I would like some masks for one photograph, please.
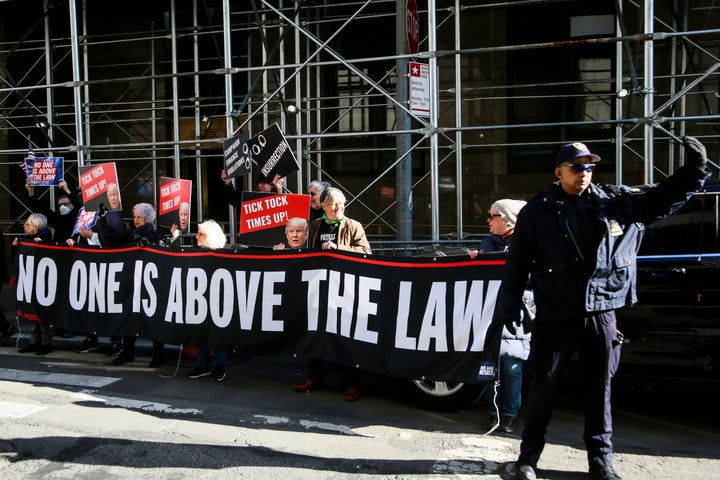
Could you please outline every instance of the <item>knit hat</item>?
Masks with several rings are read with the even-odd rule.
[[[527,202],[520,200],[506,199],[502,199],[495,202],[491,205],[491,210],[495,210],[502,215],[503,221],[507,224],[510,229],[514,229],[519,211],[525,206]]]

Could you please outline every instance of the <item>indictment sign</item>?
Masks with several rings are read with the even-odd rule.
[[[409,80],[409,86],[410,110],[418,116],[426,117],[430,117],[430,94],[429,71],[429,65],[416,62],[409,62],[409,69],[410,73]]]
[[[63,247],[21,241],[17,261],[16,315],[31,321],[50,322],[59,329],[108,335],[141,335],[164,343],[206,346],[258,354],[270,354],[322,359],[368,372],[399,378],[424,378],[437,381],[476,382],[491,380],[496,369],[502,325],[493,319],[504,254],[488,254],[481,260],[471,260],[468,256],[435,258],[387,257],[339,252],[314,251],[308,252],[183,248],[127,246],[123,248]]]

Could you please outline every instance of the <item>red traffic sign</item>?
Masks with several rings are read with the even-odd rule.
[[[419,49],[419,18],[416,0],[406,0],[406,26],[408,43],[409,53],[414,55],[418,53]]]

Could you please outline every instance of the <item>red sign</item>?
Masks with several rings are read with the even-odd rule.
[[[174,223],[183,233],[188,233],[190,225],[190,213],[192,186],[192,180],[179,179],[167,177],[161,177],[160,181],[158,211],[159,225],[171,228]]]
[[[406,0],[406,26],[408,43],[409,53],[414,55],[418,53],[419,49],[419,18],[416,0]]]
[[[110,210],[120,211],[122,209],[116,166],[114,162],[105,163],[79,167],[79,181],[82,192],[82,196],[85,208],[89,211],[97,211],[101,205]]]

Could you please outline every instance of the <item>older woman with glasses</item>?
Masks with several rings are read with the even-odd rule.
[[[52,241],[52,233],[47,226],[47,217],[39,213],[33,213],[28,216],[23,226],[24,235],[17,237],[13,239],[12,246],[16,249],[19,245],[21,239],[29,240],[36,243]],[[33,352],[39,355],[44,355],[52,351],[52,336],[53,330],[51,326],[41,320],[32,322],[31,339],[31,343],[28,345],[19,349],[19,353],[29,353]]]
[[[497,378],[493,388],[486,389],[486,393],[488,417],[485,423],[485,428],[490,431],[497,429],[510,434],[514,429],[521,404],[523,365],[529,354],[530,346],[530,332],[525,330],[526,323],[522,323],[512,331],[503,327],[498,364]],[[490,207],[487,220],[491,234],[481,242],[476,250],[469,252],[471,258],[476,258],[479,253],[509,251],[519,211],[526,205],[526,201],[507,199],[495,201]],[[532,305],[532,294],[528,289],[522,303],[516,307],[526,315],[526,305]]]

